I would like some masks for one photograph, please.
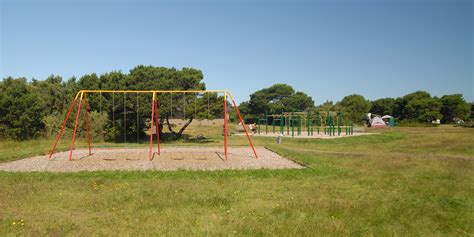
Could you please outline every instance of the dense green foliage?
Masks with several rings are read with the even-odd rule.
[[[443,123],[453,123],[456,119],[469,120],[471,112],[471,107],[469,103],[465,101],[461,94],[445,95],[440,98],[436,97],[432,97],[429,93],[422,91],[418,91],[399,98],[385,98],[372,101],[372,105],[371,112],[377,114],[382,115],[389,114],[402,121],[415,122],[429,122],[435,119],[441,119]]]
[[[383,99],[378,99],[371,102],[372,105],[371,110],[370,112],[379,115],[393,115],[396,107],[396,99],[392,98],[381,98]]]
[[[205,85],[203,81],[204,76],[200,70],[189,68],[180,69],[149,66],[137,66],[128,73],[116,71],[98,75],[93,73],[85,75],[77,79],[73,77],[64,82],[61,77],[53,75],[44,80],[31,80],[9,77],[0,81],[0,139],[13,139],[24,140],[42,135],[46,137],[56,135],[77,92],[82,89],[137,90],[205,90]],[[247,120],[253,121],[260,115],[294,111],[342,111],[344,119],[360,124],[364,123],[366,113],[370,112],[380,115],[388,114],[394,116],[398,122],[410,123],[428,123],[435,119],[442,119],[443,123],[451,123],[462,120],[467,121],[474,119],[473,104],[468,104],[460,94],[446,95],[439,98],[421,90],[398,98],[386,98],[375,100],[370,102],[361,95],[350,95],[335,103],[327,101],[317,107],[311,97],[304,93],[295,91],[290,85],[276,84],[270,87],[259,90],[250,95],[250,100],[239,104],[240,111]],[[123,141],[127,137],[143,137],[150,126],[151,102],[151,95],[114,93],[116,94],[90,94],[86,96],[94,125],[92,138],[110,141]],[[207,119],[222,118],[223,105],[221,97],[214,93],[202,94],[189,94],[176,93],[157,95],[160,112],[159,131],[164,139],[174,140],[181,137],[188,125],[195,119]],[[173,118],[179,118],[187,121],[180,127],[175,127],[167,121]],[[71,135],[74,119],[70,119],[67,123],[65,135]],[[85,125],[82,121],[78,127],[79,135],[84,135]],[[75,118],[76,108],[71,113],[71,118]]]
[[[258,114],[262,115],[267,111],[273,112],[286,111],[341,111],[345,120],[348,120],[362,125],[366,121],[368,112],[381,116],[386,115],[392,115],[396,120],[405,124],[429,123],[434,120],[439,119],[444,123],[453,123],[460,120],[467,121],[474,118],[473,113],[473,105],[466,102],[461,94],[445,95],[440,98],[436,97],[432,97],[429,93],[422,91],[417,91],[398,98],[385,98],[369,101],[361,95],[354,94],[346,96],[339,102],[327,101],[315,107],[311,98],[300,92],[295,93],[292,87],[284,84],[275,84],[277,85],[257,91],[250,96],[250,101],[241,103],[239,107],[244,115],[248,118],[254,118]],[[284,103],[291,100],[294,103]]]
[[[366,117],[366,111],[369,111],[371,106],[370,102],[367,100],[361,95],[354,94],[354,95],[345,96],[339,103],[338,101],[338,105],[345,116],[345,117],[351,121],[358,123],[365,121]]]
[[[42,81],[34,80],[29,82],[24,78],[15,79],[10,77],[0,82],[0,138],[22,139],[31,138],[41,135],[48,136],[57,134],[64,118],[77,92],[86,89],[95,90],[99,89],[110,90],[205,90],[202,71],[191,68],[184,68],[180,70],[173,68],[146,66],[137,66],[127,74],[119,71],[107,73],[101,75],[91,74],[84,75],[77,80],[72,78],[65,82],[59,76],[51,76]],[[144,131],[149,128],[151,109],[151,94],[132,94],[114,93],[100,94],[88,94],[84,99],[89,102],[90,118],[94,123],[92,130],[93,138],[101,138],[113,141],[122,141],[126,136],[139,137],[144,136]],[[160,110],[159,132],[166,138],[176,139],[180,137],[188,125],[194,119],[198,119],[222,117],[223,112],[223,99],[214,93],[204,94],[177,94],[160,94],[157,99]],[[170,118],[180,118],[187,121],[182,127],[176,128],[168,125],[169,134],[163,134],[163,127]],[[76,112],[75,108],[67,124],[66,134],[71,133]],[[85,125],[82,118],[78,130],[80,134],[84,134]],[[80,116],[85,116],[83,111]]]
[[[285,112],[298,111],[305,111],[314,107],[314,102],[311,97],[302,92],[296,92],[291,86],[284,84],[276,84],[268,88],[265,88],[254,93],[250,95],[250,100],[241,104],[241,112],[249,115],[254,114],[254,115],[267,113],[269,114]]]
[[[452,122],[453,120],[457,118],[461,119],[466,120],[470,117],[471,111],[471,105],[467,103],[466,102],[461,94],[454,94],[452,95],[446,95],[441,97],[440,99],[442,104],[441,111],[441,112],[443,116],[443,121],[446,123]]]
[[[24,139],[34,137],[38,135],[42,131],[43,127],[41,117],[45,112],[39,97],[37,93],[33,93],[34,87],[26,83],[26,79],[22,78],[15,80],[11,78],[6,78],[0,85],[0,134],[5,137],[9,137],[15,139]]]

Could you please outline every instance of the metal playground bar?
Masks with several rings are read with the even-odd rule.
[[[268,134],[269,132],[269,126],[271,126],[271,133],[276,133],[275,127],[279,127],[279,133],[285,134],[285,127],[286,129],[286,134],[293,136],[301,136],[304,128],[308,136],[313,136],[315,128],[318,135],[323,132],[325,135],[336,136],[336,128],[337,130],[337,135],[340,136],[343,134],[343,130],[345,130],[345,135],[353,135],[353,126],[352,122],[344,121],[342,114],[342,112],[334,112],[330,111],[324,112],[316,112],[315,117],[309,112],[282,112],[279,114],[266,114],[257,116],[257,134],[263,133]],[[261,126],[265,126],[265,130],[263,132]]]

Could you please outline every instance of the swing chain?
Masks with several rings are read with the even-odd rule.
[[[137,91],[136,96],[136,100],[137,114],[136,112],[137,118],[137,143],[139,143],[139,133],[140,129],[138,128],[140,128],[139,117],[139,94]]]
[[[115,126],[115,101],[114,97],[115,93],[112,93],[112,99],[113,103],[112,110],[113,119],[113,123],[112,124],[114,128]]]
[[[101,115],[102,113],[102,92],[100,92],[99,94],[100,98],[99,96],[100,106],[99,104],[100,110]]]
[[[124,91],[123,103],[124,101],[124,143],[126,143],[126,94]]]

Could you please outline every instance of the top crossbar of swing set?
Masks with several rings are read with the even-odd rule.
[[[249,143],[252,149],[255,158],[258,158],[255,148],[248,133],[237,105],[233,96],[229,91],[225,90],[80,90],[76,95],[74,100],[70,107],[56,140],[50,153],[49,159],[51,159],[58,142],[65,128],[67,122],[77,100],[79,100],[71,145],[70,150],[69,160],[72,160],[72,157],[80,112],[84,95],[86,95],[85,105],[86,121],[86,125],[88,141],[89,155],[92,155],[90,141],[90,132],[88,112],[88,103],[87,94],[92,93],[111,93],[115,94],[126,93],[145,93],[153,95],[152,104],[151,123],[150,128],[153,128],[153,123],[158,124],[159,120],[158,106],[156,94],[173,93],[195,94],[214,93],[224,93],[224,150],[225,160],[228,160],[227,137],[228,133],[227,120],[227,96],[229,96],[234,106],[236,114],[237,114],[245,132]],[[153,160],[153,132],[150,131],[149,160]],[[157,147],[158,151],[157,154],[160,155],[160,136],[157,125],[156,127]]]
[[[230,96],[233,95],[229,92],[231,91],[223,90],[80,90],[77,94],[84,93],[226,93]]]

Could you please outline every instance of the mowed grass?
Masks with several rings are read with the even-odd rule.
[[[456,128],[443,126],[436,128],[398,128],[391,130],[373,130],[382,133],[377,135],[344,138],[331,140],[285,138],[282,145],[277,145],[273,138],[253,138],[256,145],[268,147],[286,157],[305,165],[306,169],[288,170],[215,171],[137,172],[87,172],[62,174],[52,173],[12,173],[0,172],[0,235],[145,235],[150,234],[176,236],[189,235],[278,235],[286,236],[345,235],[405,236],[417,235],[474,236],[474,181],[473,177],[474,157],[474,134],[472,129]],[[16,142],[1,142],[2,159],[7,160],[39,153],[48,153],[51,141],[29,141],[20,147]],[[217,129],[207,144],[192,142],[178,142],[171,145],[222,145],[222,137]],[[245,137],[231,136],[228,142],[233,145],[246,145]],[[17,149],[20,154],[13,158],[6,149]],[[82,140],[78,146],[85,146]],[[68,141],[62,149],[67,149]],[[116,144],[100,144],[106,146]]]

